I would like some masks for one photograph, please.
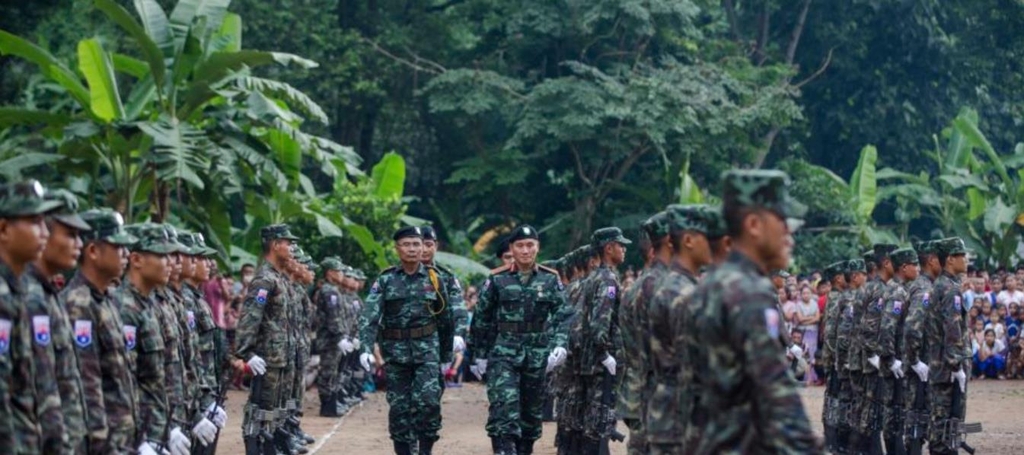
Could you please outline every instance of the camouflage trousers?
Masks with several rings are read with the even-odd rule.
[[[925,434],[923,439],[927,439],[927,429],[930,425],[931,416],[930,411],[931,406],[929,396],[929,383],[924,383],[923,390],[919,390],[919,383],[916,376],[910,377],[903,381],[905,391],[904,412],[907,428],[910,428],[915,420],[920,420]],[[916,409],[917,394],[923,392],[923,409]],[[910,430],[907,430],[907,437],[909,442],[911,437]]]
[[[355,370],[353,367],[353,362],[358,362],[358,353],[353,352],[348,354],[342,354],[337,366],[337,378],[333,390],[340,396],[349,397],[352,393],[352,387],[353,377]],[[361,370],[361,366],[358,368]]]
[[[852,371],[850,374],[850,391],[849,395],[851,405],[849,422],[851,429],[857,432],[864,432],[861,427],[862,417],[868,407],[866,391],[866,377],[859,371]]]
[[[518,355],[492,358],[489,363],[486,376],[489,411],[486,431],[491,438],[513,438],[534,441],[541,437],[543,422],[543,408],[547,389],[545,372],[547,357],[545,353],[536,350],[520,349]]]
[[[906,398],[905,393],[905,387],[906,380],[898,379],[894,377],[888,377],[883,380],[887,383],[887,393],[885,397],[886,406],[885,406],[883,430],[886,438],[896,437],[903,434],[905,419],[904,407]],[[897,403],[897,397],[901,400]]]
[[[257,387],[252,387],[249,394],[248,403],[253,404],[260,410],[272,411],[276,411],[281,409],[290,389],[291,384],[290,379],[286,375],[286,369],[268,367],[266,373],[257,379],[261,382],[259,389],[260,394],[256,395]],[[243,435],[254,417],[249,412],[243,414],[242,425]],[[257,377],[252,379],[256,381]],[[279,423],[275,421],[275,425]]]
[[[667,378],[662,377],[656,384],[647,404],[646,432],[648,441],[651,445],[653,453],[668,453],[681,452],[683,440],[687,429],[687,423],[690,417],[689,406],[690,400],[685,396],[684,388]]]
[[[321,400],[334,393],[338,385],[339,369],[342,358],[342,352],[336,345],[334,349],[323,349],[320,353],[320,364],[317,375],[316,383]]]
[[[876,373],[872,373],[864,376],[863,381],[865,391],[859,429],[866,434],[871,434],[874,429],[881,429],[884,421],[885,413],[884,409],[888,407],[889,399],[892,394],[892,382],[886,379],[881,377]]]
[[[605,390],[606,374],[601,374],[580,376],[579,379],[582,385],[583,409],[582,415],[583,419],[583,433],[586,438],[592,440],[601,440],[609,437],[615,428],[616,419],[615,406],[616,401],[614,387],[610,387],[610,392]],[[612,396],[606,396],[609,392]]]
[[[398,442],[413,443],[419,440],[437,441],[441,425],[441,410],[440,406],[441,388],[438,373],[440,366],[435,362],[407,364],[389,362],[385,367],[385,374],[388,386],[386,396],[389,406],[389,432],[392,440]]]
[[[950,417],[956,417],[962,421],[965,417],[966,411],[966,392],[962,397],[960,412],[955,416],[952,413],[953,390],[960,386],[954,382],[932,383],[930,387],[931,401],[931,423],[928,438],[928,446],[931,454],[956,454],[957,450],[952,450],[947,446],[942,429],[944,428],[946,422]]]
[[[627,455],[645,455],[651,452],[649,445],[646,440],[646,436],[644,430],[644,426],[639,419],[629,418],[631,419],[622,419],[629,431],[629,437],[627,443]]]
[[[296,354],[295,359],[294,371],[291,394],[291,398],[294,400],[297,407],[297,411],[301,411],[303,406],[305,391],[305,367],[309,356],[309,352],[308,348],[304,346],[300,346]]]

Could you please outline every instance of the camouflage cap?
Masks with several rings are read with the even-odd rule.
[[[652,239],[657,239],[668,235],[669,233],[671,220],[669,214],[665,211],[660,211],[641,223],[641,229]]]
[[[185,231],[178,231],[176,238],[177,242],[182,245],[186,251],[182,251],[182,253],[191,256],[199,256],[205,253],[205,249],[198,247],[193,233]]]
[[[963,240],[958,237],[952,237],[933,241],[935,242],[936,254],[944,257],[967,254],[968,250]]]
[[[193,233],[197,246],[202,248],[206,251],[202,254],[207,257],[214,257],[219,254],[217,250],[208,246],[202,233]]]
[[[290,232],[290,228],[288,224],[274,224],[262,228],[260,232],[262,240],[265,241],[283,239],[294,241],[300,240]]]
[[[363,281],[367,279],[365,272],[364,272],[360,269],[354,269],[354,277],[356,280]]]
[[[340,271],[343,269],[343,265],[339,259],[332,257],[328,257],[321,261],[320,266],[326,271]]]
[[[867,269],[865,261],[862,259],[853,259],[848,261],[847,262],[847,273],[853,273],[855,272],[866,273]]]
[[[784,269],[779,269],[781,270],[776,270],[772,275],[773,277],[777,276],[783,278],[787,278],[791,277],[791,275],[788,271]]]
[[[873,250],[871,250],[864,252],[861,256],[865,263],[874,263],[875,261],[875,255]]]
[[[891,258],[891,253],[899,248],[899,246],[894,244],[888,244],[881,243],[877,244],[873,244],[872,251],[875,262],[881,262],[885,258]]]
[[[918,242],[913,245],[913,249],[917,251],[920,256],[928,256],[937,254],[936,241],[931,240],[924,241]]]
[[[168,223],[163,223],[162,225],[167,232],[170,243],[177,249],[172,253],[177,253],[189,255],[193,255],[190,248],[179,241],[178,236],[178,232],[177,228],[172,225]]]
[[[825,278],[829,280],[836,276],[845,274],[847,271],[847,261],[839,261],[831,264],[824,268],[824,272]]]
[[[0,185],[0,218],[10,218],[41,215],[60,207],[64,202],[45,198],[45,189],[36,179]]]
[[[139,239],[129,247],[132,252],[145,252],[163,255],[171,254],[178,252],[180,245],[173,242],[167,230],[163,225],[152,223],[142,223],[130,225],[125,227],[126,231]]]
[[[786,173],[778,170],[730,170],[722,174],[723,196],[723,212],[733,212],[747,208],[761,208],[769,210],[777,214],[784,219],[793,218],[803,218],[807,208],[789,196],[790,179]]]
[[[86,231],[91,229],[91,226],[82,219],[78,213],[79,206],[77,197],[68,191],[61,189],[56,189],[52,190],[46,190],[44,198],[48,201],[59,201],[62,205],[47,214],[52,218],[63,224],[79,231]]]
[[[670,229],[673,232],[690,231],[701,233],[706,235],[708,228],[706,221],[705,206],[701,205],[689,205],[671,204],[664,210],[668,213],[670,221]]]
[[[702,211],[708,228],[707,235],[710,240],[716,240],[726,236],[726,231],[725,220],[723,216],[722,206],[701,205]]]
[[[591,246],[600,248],[609,243],[614,242],[624,245],[628,245],[632,243],[629,239],[625,238],[620,228],[616,227],[606,227],[595,230],[591,237]]]
[[[892,262],[894,267],[898,268],[906,264],[918,264],[918,254],[914,249],[908,248],[900,248],[890,253],[889,257]]]
[[[84,242],[96,241],[100,241],[120,246],[129,246],[139,241],[137,237],[127,233],[124,229],[124,220],[120,213],[108,208],[90,209],[80,214],[81,219],[90,225],[91,230],[80,232],[80,236]]]

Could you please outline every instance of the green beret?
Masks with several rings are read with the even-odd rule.
[[[889,254],[890,259],[892,262],[894,267],[898,268],[906,264],[918,264],[918,254],[914,249],[908,248],[902,248],[894,251]]]
[[[80,214],[81,218],[91,226],[92,230],[80,232],[80,236],[84,242],[97,241],[101,241],[115,245],[122,246],[129,246],[139,241],[139,239],[125,232],[124,227],[124,220],[120,213],[108,208],[99,208],[86,211]]]
[[[591,237],[591,247],[600,248],[609,243],[614,242],[624,245],[628,245],[632,243],[629,239],[625,238],[621,230],[617,227],[606,227],[595,230]]]
[[[0,218],[10,218],[41,215],[61,207],[63,202],[56,200],[49,200],[45,198],[45,189],[36,179],[11,183],[0,185]]]
[[[957,255],[966,254],[968,251],[964,242],[960,237],[952,237],[935,241],[936,254],[945,257]]]
[[[789,196],[790,179],[786,173],[778,170],[730,170],[722,174],[723,196],[723,212],[733,213],[739,210],[750,208],[762,208],[774,212],[784,219],[791,218],[803,218],[807,208]]]
[[[862,259],[853,259],[848,261],[847,262],[847,273],[851,273],[855,272],[866,273],[867,269],[865,261]]]

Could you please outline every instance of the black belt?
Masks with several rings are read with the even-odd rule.
[[[436,325],[434,323],[414,328],[396,329],[385,329],[382,335],[385,340],[397,340],[418,339],[427,337],[434,334],[436,331]]]
[[[499,332],[514,333],[531,333],[544,332],[544,322],[501,322],[497,323]]]

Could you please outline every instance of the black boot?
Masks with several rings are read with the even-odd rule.
[[[338,417],[342,416],[338,412],[335,395],[330,394],[328,395],[320,395],[320,410],[319,415],[322,417]]]
[[[521,438],[516,440],[516,449],[517,455],[532,455],[534,443],[536,441],[530,440],[525,440]]]
[[[412,450],[409,443],[394,441],[393,444],[394,450],[396,455],[412,455]]]
[[[432,455],[432,448],[435,442],[435,441],[431,440],[421,439],[419,441],[419,446],[418,455]]]
[[[515,441],[508,438],[498,437],[491,439],[492,443],[492,449],[495,455],[516,455]]]
[[[273,437],[274,445],[278,453],[292,455],[298,452],[293,448],[292,436],[282,428],[278,428],[274,433]]]

